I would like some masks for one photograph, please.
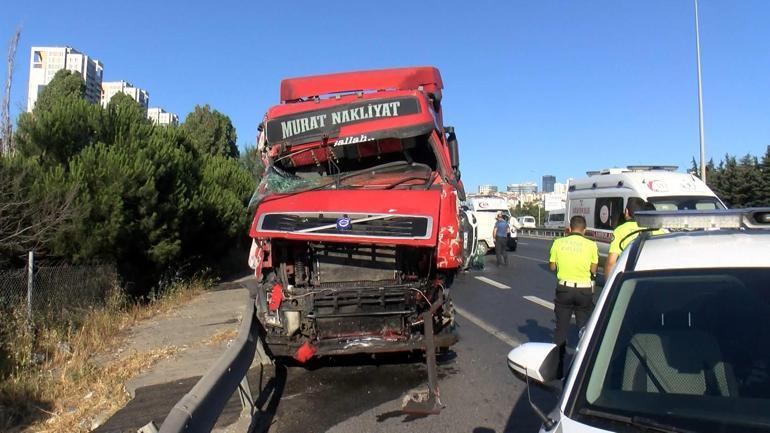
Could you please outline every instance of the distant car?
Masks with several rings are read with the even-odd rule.
[[[532,216],[523,216],[518,218],[518,221],[521,227],[526,228],[536,228],[536,219]]]
[[[544,424],[540,431],[577,432],[747,432],[770,431],[770,304],[770,208],[757,209],[665,212],[639,212],[634,216],[640,225],[651,229],[668,228],[671,233],[653,236],[646,230],[622,253],[581,336],[570,371],[563,383],[556,378],[559,348],[552,343],[525,343],[508,353],[508,366],[517,376],[526,376],[530,383],[545,384],[557,389],[563,386],[559,403],[548,416],[532,404]]]

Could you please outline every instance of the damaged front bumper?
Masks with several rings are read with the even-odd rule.
[[[282,341],[278,337],[269,342],[269,349],[275,357],[293,357],[301,361],[307,360],[307,355],[320,356],[349,355],[367,353],[387,353],[417,351],[425,350],[425,340],[423,335],[415,335],[410,339],[393,339],[388,337],[370,336],[364,336],[357,338],[350,337],[335,339],[328,339],[312,342]],[[458,342],[458,335],[454,327],[447,327],[433,336],[436,348],[443,349],[451,346]]]

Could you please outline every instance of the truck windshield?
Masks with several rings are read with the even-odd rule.
[[[643,419],[684,430],[705,432],[744,431],[770,431],[770,328],[766,325],[770,312],[770,287],[766,284],[768,269],[710,269],[704,270],[632,272],[623,277],[613,288],[599,319],[600,324],[588,348],[586,365],[575,394],[572,416],[590,425],[613,430],[624,424],[627,428],[630,420]]]
[[[437,160],[428,135],[399,139],[385,139],[344,145],[341,149],[337,146],[323,147],[310,147],[297,151],[290,151],[276,158],[273,164],[269,165],[251,200],[252,207],[271,194],[288,194],[323,189],[367,188],[384,189],[430,186],[433,175],[437,170]]]
[[[691,210],[707,210],[724,209],[724,207],[715,196],[670,196],[668,197],[651,197],[647,200],[655,206],[655,210],[662,211]]]

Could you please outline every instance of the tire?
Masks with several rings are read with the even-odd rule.
[[[515,252],[517,248],[518,243],[517,239],[513,238],[515,239],[509,239],[507,243],[507,247],[509,251],[511,251]]]
[[[478,242],[477,247],[477,254],[484,256],[488,254],[490,249],[487,243],[487,242],[482,240]]]

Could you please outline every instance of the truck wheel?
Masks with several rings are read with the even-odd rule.
[[[516,251],[518,242],[517,239],[513,239],[508,242],[508,248],[509,250],[514,252]]]
[[[486,241],[480,241],[477,246],[477,254],[484,256],[488,254],[490,248],[489,247]]]

